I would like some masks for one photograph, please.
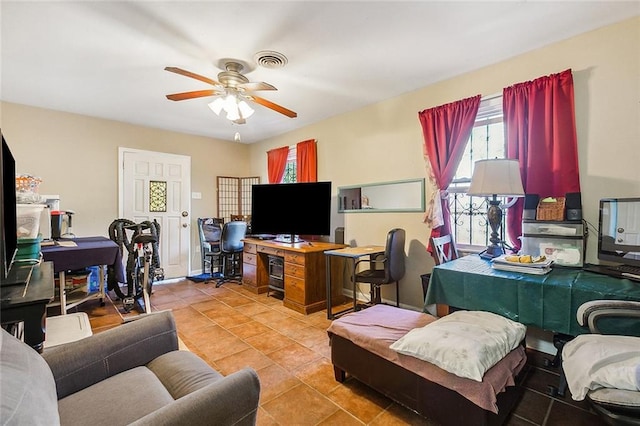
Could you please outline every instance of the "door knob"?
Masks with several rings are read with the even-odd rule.
[[[182,226],[184,228],[188,227],[188,224],[187,223],[183,223]]]
[[[181,216],[184,217],[188,217],[189,213],[186,211],[182,211]]]

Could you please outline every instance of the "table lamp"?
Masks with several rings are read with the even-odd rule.
[[[498,196],[525,197],[518,161],[507,159],[489,159],[476,161],[469,189],[466,194],[473,196],[493,197],[489,201],[489,207],[487,211],[487,219],[491,229],[490,244],[480,256],[486,259],[490,259],[504,254],[504,243],[499,234],[503,213]]]

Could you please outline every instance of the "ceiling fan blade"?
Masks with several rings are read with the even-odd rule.
[[[247,83],[243,83],[238,85],[238,87],[243,89],[246,91],[253,91],[270,90],[274,91],[278,89],[272,85],[265,82],[249,82]]]
[[[297,113],[286,108],[276,104],[263,98],[258,97],[251,94],[251,100],[261,105],[271,109],[282,114],[291,118],[297,117]]]
[[[202,76],[176,67],[165,67],[165,70],[171,72],[196,79],[209,84],[216,86],[220,86],[220,83],[207,77]]]
[[[213,96],[220,93],[215,90],[208,89],[210,90],[204,90],[185,92],[166,95],[167,99],[175,101],[178,101],[191,99],[210,96]]]

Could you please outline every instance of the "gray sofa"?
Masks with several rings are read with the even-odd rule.
[[[260,386],[257,374],[251,369],[244,369],[224,377],[191,352],[178,350],[178,342],[174,319],[170,311],[154,314],[78,341],[50,348],[41,355],[5,331],[0,331],[0,388],[1,402],[0,425],[126,425],[255,425],[259,400]]]

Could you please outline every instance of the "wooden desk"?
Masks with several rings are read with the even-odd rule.
[[[284,306],[304,314],[316,312],[324,309],[326,305],[326,273],[324,251],[343,248],[345,244],[338,244],[322,242],[280,243],[269,240],[261,240],[248,238],[244,240],[243,259],[243,276],[242,281],[248,290],[258,294],[267,292],[269,280],[268,255],[278,256],[284,258]],[[331,302],[338,304],[343,302],[342,288],[336,288],[331,297]]]
[[[353,307],[334,313],[332,311],[332,299],[331,301],[327,295],[327,318],[331,320],[343,314],[357,310],[356,284],[355,280],[356,270],[356,261],[362,257],[368,257],[371,259],[377,255],[385,253],[385,246],[376,246],[368,245],[370,246],[350,247],[334,250],[325,251],[327,258],[327,270],[329,271],[332,265],[331,258],[335,256],[351,259],[351,282],[353,286]],[[327,294],[332,293],[332,284],[331,282],[333,274],[327,273]]]
[[[424,305],[436,303],[452,306],[463,309],[493,312],[518,322],[554,332],[574,336],[588,332],[587,328],[580,327],[576,319],[576,313],[579,306],[588,301],[602,299],[640,301],[640,283],[628,280],[601,275],[579,269],[556,267],[547,275],[534,275],[496,270],[491,267],[491,262],[480,258],[478,255],[469,255],[437,266],[433,269]],[[637,323],[629,322],[616,318],[612,320],[611,326],[605,328],[616,334],[637,335]]]
[[[49,262],[43,262],[33,268],[29,284],[23,285],[2,286],[1,291],[1,305],[0,305],[2,324],[10,324],[24,322],[24,341],[40,353],[43,349],[45,338],[46,305],[54,298],[54,279],[53,264]]]

